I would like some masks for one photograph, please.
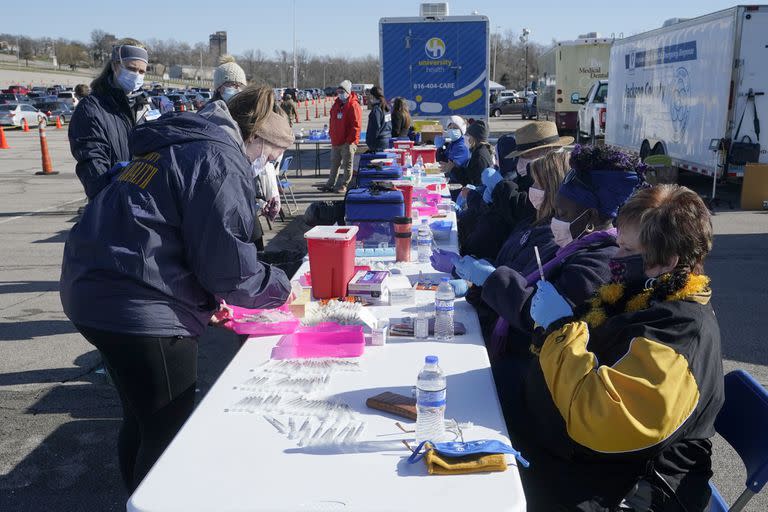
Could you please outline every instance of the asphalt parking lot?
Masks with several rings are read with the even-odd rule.
[[[100,361],[97,352],[79,335],[60,309],[58,284],[63,245],[85,199],[69,151],[65,130],[47,129],[47,134],[56,176],[35,176],[42,165],[37,131],[6,130],[10,149],[0,151],[0,511],[124,511],[127,496],[122,487],[117,466],[116,439],[121,410],[115,391],[96,370]],[[768,211],[754,212],[738,210],[739,185],[727,184],[718,192],[735,202],[736,210],[722,204],[714,218],[715,242],[706,269],[712,279],[715,307],[721,325],[725,371],[744,367],[762,383],[768,383],[768,351],[765,346],[768,329]],[[238,341],[226,331],[211,328],[201,340],[199,394],[202,398],[238,348]],[[721,439],[716,439],[714,463],[715,480],[726,500],[732,503],[743,488],[745,476],[739,460]],[[300,212],[312,201],[332,198],[316,191],[312,186],[323,181],[328,171],[328,154],[321,155],[321,177],[313,172],[314,148],[302,151],[303,177],[292,177]],[[302,232],[301,219],[290,217],[267,230],[268,251],[281,254],[294,248]],[[503,117],[491,121],[491,131],[497,135],[513,131],[522,121]],[[697,177],[683,177],[684,183],[705,194],[711,182]],[[754,498],[747,510],[768,511],[768,492]],[[322,127],[323,119],[301,124],[306,128]]]

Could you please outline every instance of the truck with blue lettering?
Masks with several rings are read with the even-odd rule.
[[[469,119],[487,119],[489,104],[489,21],[486,16],[474,15],[470,16],[439,16],[382,18],[379,25],[380,41],[380,77],[385,95],[389,98],[403,97],[406,101],[412,117],[438,119],[453,115],[459,115]]]
[[[738,6],[695,18],[669,20],[660,28],[618,40],[612,46],[610,60],[610,89],[607,100],[606,143],[638,153],[643,158],[654,154],[668,155],[674,167],[709,176],[743,177],[744,164],[752,162],[768,163],[766,133],[761,136],[760,119],[768,120],[768,50],[768,6]]]

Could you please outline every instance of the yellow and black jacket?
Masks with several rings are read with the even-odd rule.
[[[524,389],[520,422],[513,436],[530,460],[534,476],[528,475],[532,493],[548,489],[555,502],[565,510],[606,510],[616,505],[640,478],[661,477],[676,493],[675,506],[682,502],[688,512],[703,510],[709,496],[711,437],[714,433],[714,422],[724,400],[719,327],[709,300],[709,289],[679,299],[659,302],[638,311],[627,312],[600,319],[600,325],[590,328],[586,321],[568,320],[549,332],[541,348],[538,361],[532,364]],[[572,476],[566,478],[546,476],[564,470]]]

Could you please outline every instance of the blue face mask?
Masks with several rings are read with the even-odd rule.
[[[481,454],[492,454],[501,453],[513,455],[522,466],[527,468],[530,464],[520,453],[511,446],[498,440],[475,440],[477,441],[463,442],[432,443],[431,441],[425,441],[420,444],[408,459],[408,462],[412,464],[420,460],[424,457],[423,449],[426,443],[439,454],[450,457],[458,457]]]
[[[234,87],[224,87],[221,92],[221,96],[224,101],[227,102],[235,95],[239,92],[240,92],[238,88]]]
[[[451,141],[455,141],[461,138],[462,135],[460,130],[458,129],[448,129],[445,133],[445,139],[450,139]]]
[[[127,95],[141,88],[144,82],[144,76],[136,71],[131,71],[123,67],[122,66],[117,77],[117,84]]]

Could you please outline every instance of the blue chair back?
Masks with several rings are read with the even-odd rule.
[[[514,135],[510,134],[505,134],[498,138],[496,146],[498,158],[498,164],[499,170],[502,176],[505,176],[510,173],[516,171],[516,159],[506,159],[505,156],[516,149],[516,141]]]
[[[746,488],[730,509],[714,485],[710,482],[712,492],[708,512],[741,511],[753,495],[760,492],[768,480],[768,414],[768,391],[747,372],[743,370],[736,370],[727,374],[724,379],[725,402],[715,421],[715,429],[734,449],[742,460],[747,472]]]
[[[291,164],[292,164],[293,156],[285,156],[281,162],[279,172],[280,175],[284,175],[290,168]]]

